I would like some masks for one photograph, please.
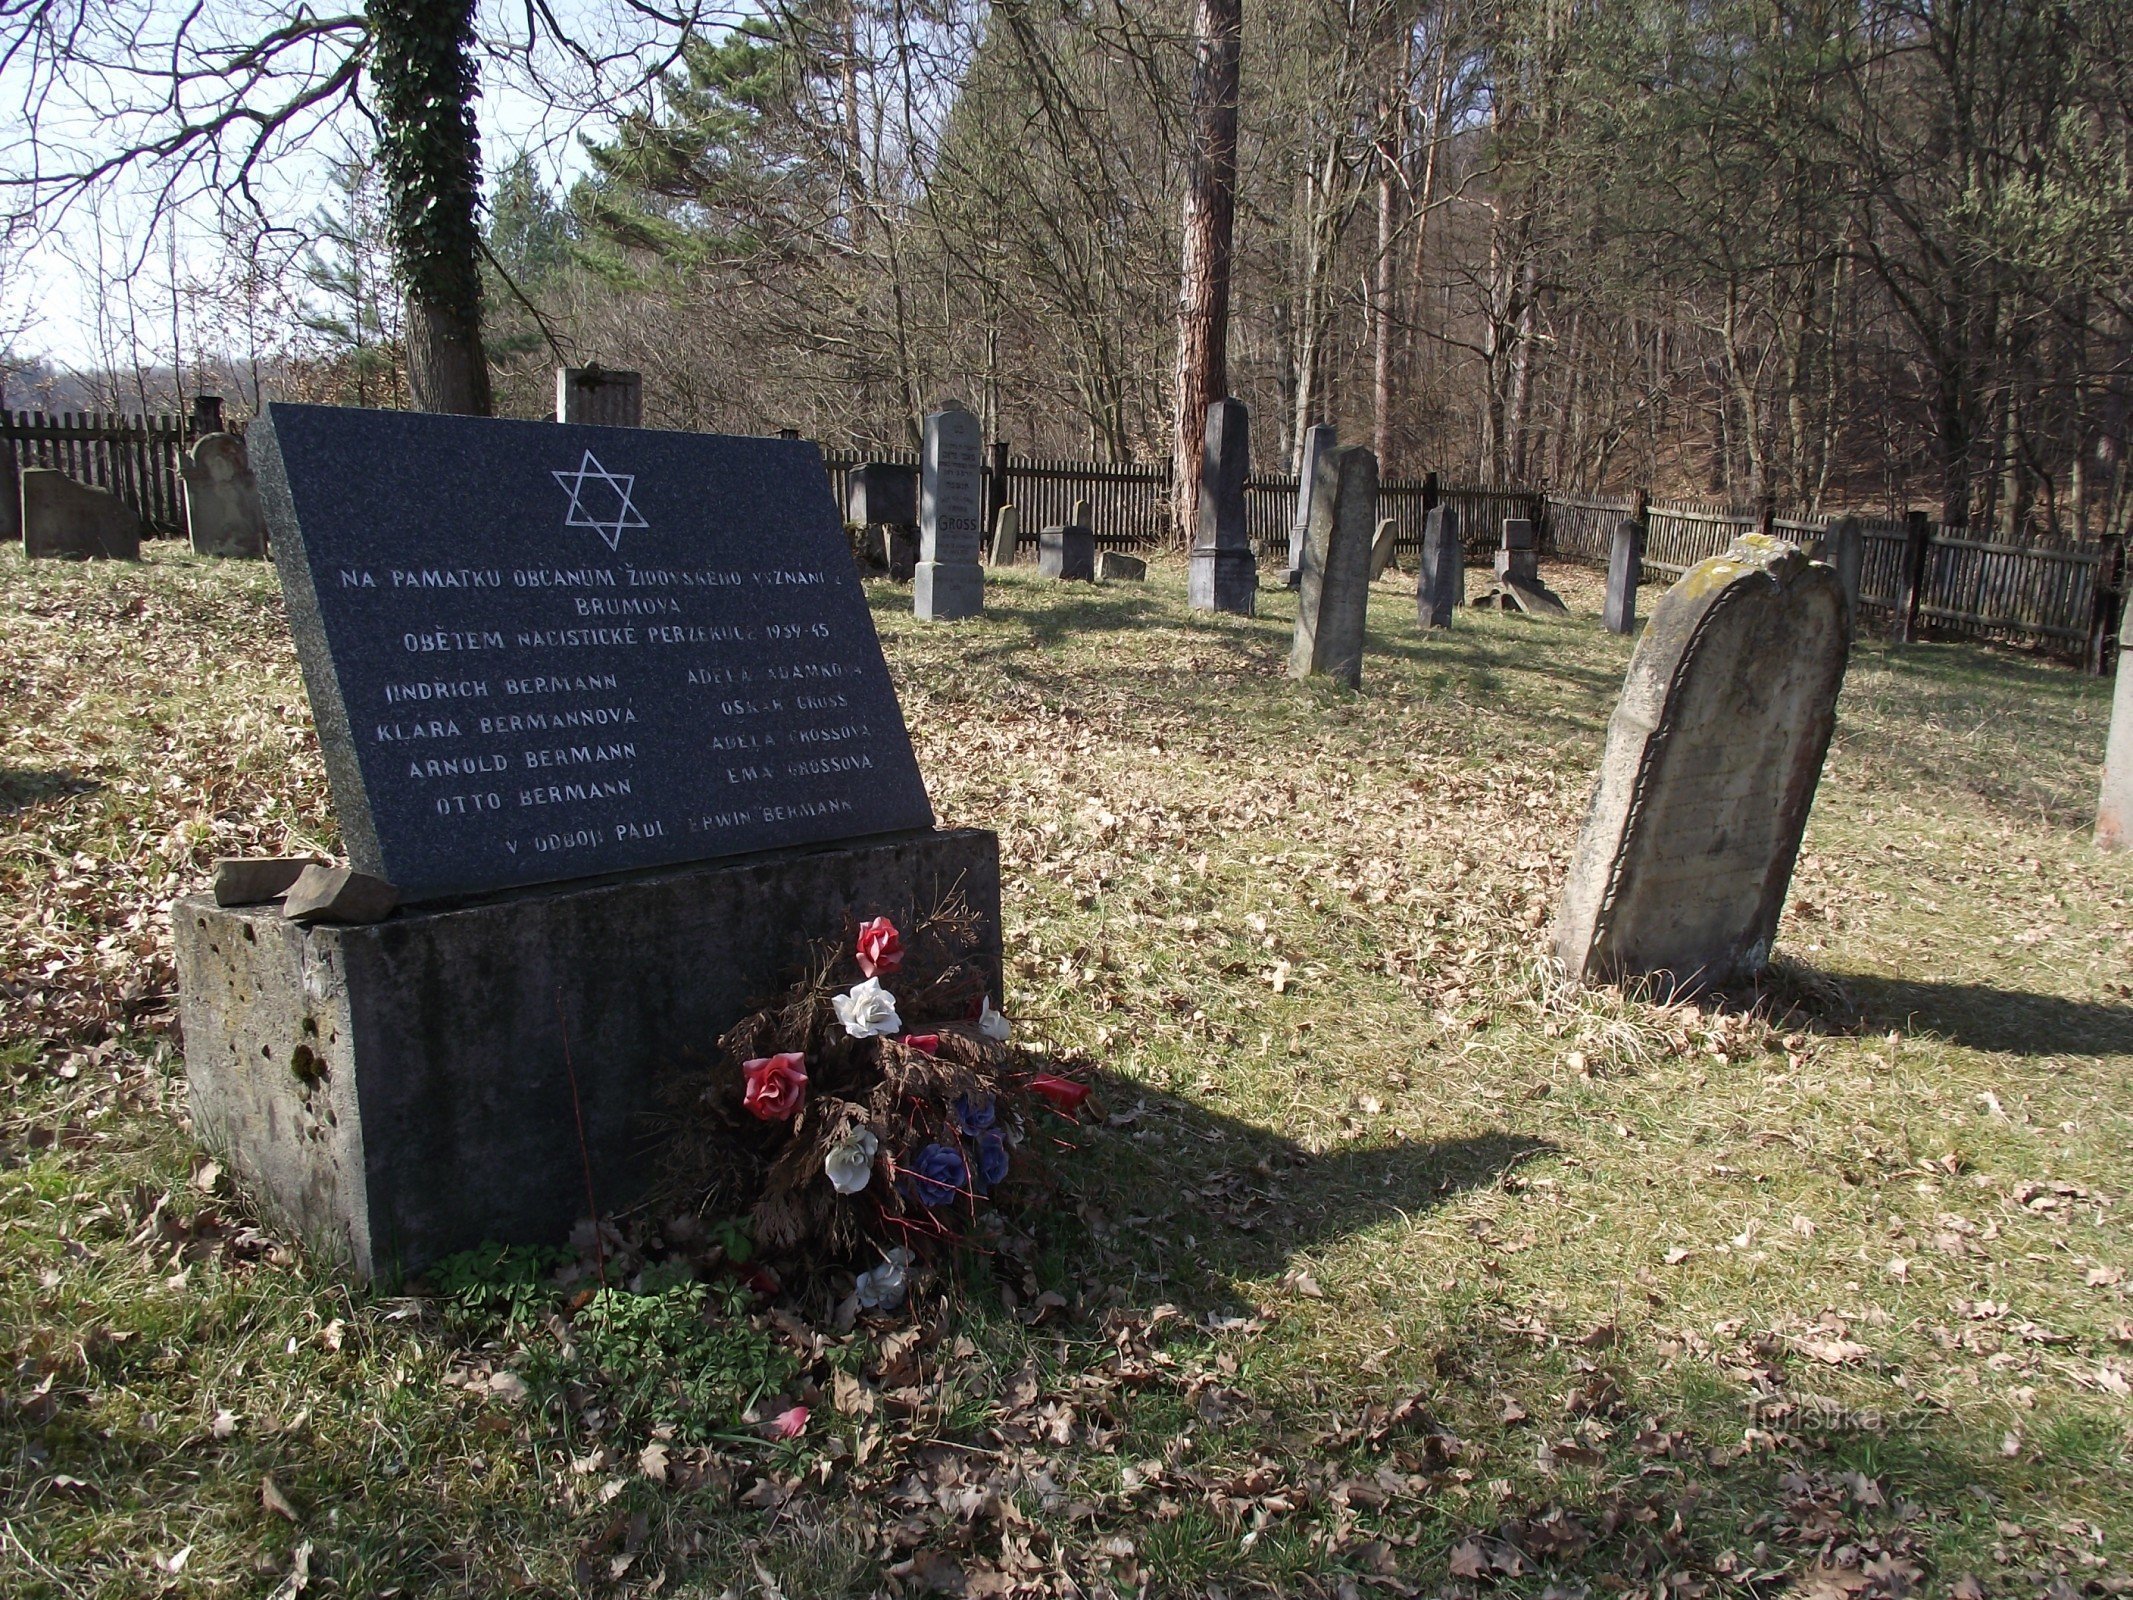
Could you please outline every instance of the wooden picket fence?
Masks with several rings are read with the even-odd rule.
[[[1937,634],[2031,645],[2062,655],[2079,656],[2087,652],[2112,594],[2097,592],[2105,554],[2098,549],[2037,543],[2018,544],[1975,538],[1970,529],[1929,523],[1917,616]],[[1648,507],[1646,569],[1672,581],[1698,562],[1723,551],[1738,534],[1757,528],[1759,516],[1750,508],[1655,500]],[[1636,509],[1629,498],[1546,496],[1546,545],[1557,556],[1605,565],[1616,525]],[[1905,558],[1909,535],[1903,522],[1860,518],[1864,554],[1860,608],[1879,625],[1889,623],[1906,596]],[[1778,517],[1773,531],[1810,545],[1825,539],[1839,519]]]
[[[181,468],[185,453],[195,436],[195,417],[182,414],[47,413],[20,411],[0,414],[0,478],[12,485],[24,467],[54,467],[75,480],[111,491],[132,505],[154,535],[177,536],[185,531]]]
[[[2020,643],[2100,663],[2116,612],[2115,571],[2098,549],[1975,538],[1967,528],[1929,525],[1916,609],[1920,623],[1943,635]],[[181,462],[199,432],[220,426],[220,402],[204,398],[192,415],[0,412],[0,480],[29,467],[51,467],[117,494],[135,507],[154,534],[178,535],[184,528]],[[1005,455],[995,450],[983,471],[987,517],[1004,501],[1019,507],[1022,544],[1034,545],[1042,528],[1070,521],[1077,503],[1086,500],[1100,548],[1162,547],[1170,542],[1170,467]],[[1558,558],[1605,566],[1617,524],[1637,508],[1630,497],[1555,494],[1521,486],[1448,484],[1436,489],[1436,500],[1457,512],[1469,556],[1486,555],[1509,517],[1535,521],[1544,549]],[[1695,500],[1652,500],[1647,510],[1646,569],[1670,581],[1759,524],[1756,508]],[[1864,550],[1861,609],[1884,624],[1906,600],[1907,529],[1903,523],[1860,518]],[[1264,561],[1285,565],[1297,507],[1298,479],[1294,474],[1261,474],[1246,480],[1247,532]],[[1421,479],[1393,479],[1380,484],[1380,515],[1397,523],[1395,549],[1411,565],[1420,547],[1430,487]],[[823,450],[838,506],[845,504],[846,473],[864,461],[918,465],[916,450]],[[1835,519],[1778,517],[1774,531],[1809,544],[1825,539]]]

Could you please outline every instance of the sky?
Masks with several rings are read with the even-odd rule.
[[[141,331],[130,335],[119,298],[98,292],[98,261],[108,266],[139,252],[156,210],[135,185],[114,186],[91,203],[79,203],[0,265],[0,327],[18,356],[43,355],[59,367],[78,370],[102,365],[111,352],[130,364],[129,343],[139,343],[143,362],[167,359],[172,342],[167,280],[206,277],[219,254],[213,195],[193,196],[177,209],[175,225],[146,251],[148,283],[135,295]],[[40,102],[41,124],[74,162],[109,154],[148,121],[125,115],[128,99],[145,91],[126,72],[131,62],[156,58],[177,18],[198,4],[205,24],[225,38],[256,38],[264,22],[291,9],[285,0],[76,0],[101,30],[102,70],[75,76]],[[580,110],[560,109],[524,69],[485,61],[477,115],[487,173],[493,176],[521,149],[552,182],[568,182],[584,165],[577,133],[602,134],[612,125],[603,108],[617,103],[576,82]],[[365,127],[347,116],[278,152],[260,192],[270,218],[294,221],[310,216],[328,196],[330,164]],[[24,171],[31,101],[40,88],[33,55],[20,51],[0,73],[0,176]],[[632,13],[617,0],[561,0],[554,10],[582,37],[620,47]],[[505,0],[482,0],[481,23],[490,30],[508,29],[526,10]],[[735,11],[706,9],[708,21],[731,20]],[[693,6],[702,0],[662,0],[667,5]]]

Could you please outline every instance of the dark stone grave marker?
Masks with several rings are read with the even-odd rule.
[[[816,447],[807,442],[276,404],[251,429],[251,450],[346,847],[355,870],[392,882],[410,902],[932,826],[932,815]]]

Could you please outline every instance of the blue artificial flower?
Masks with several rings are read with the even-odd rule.
[[[912,1192],[922,1205],[933,1209],[952,1203],[958,1192],[968,1187],[969,1175],[962,1155],[953,1147],[933,1142],[922,1148],[909,1168]]]
[[[992,1096],[984,1095],[975,1097],[965,1094],[958,1097],[955,1106],[955,1115],[964,1133],[973,1137],[995,1126],[996,1106]]]
[[[978,1138],[977,1162],[979,1177],[987,1190],[1005,1180],[1010,1168],[1010,1157],[1004,1133],[997,1129],[990,1129]]]

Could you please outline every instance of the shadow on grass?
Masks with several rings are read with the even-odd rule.
[[[99,791],[102,786],[99,782],[64,769],[36,770],[0,767],[0,815],[9,815],[48,800]]]
[[[1272,1129],[1138,1083],[1096,1076],[1109,1123],[1097,1138],[1097,1170],[1079,1173],[1075,1187],[1102,1214],[1089,1219],[1112,1235],[1114,1246],[1160,1276],[1260,1277],[1280,1270],[1297,1255],[1390,1221],[1410,1219],[1468,1191],[1494,1185],[1521,1164],[1555,1149],[1544,1140],[1506,1130],[1417,1143],[1354,1144],[1317,1154]]]
[[[1967,1048],[2024,1056],[2133,1054],[2133,1007],[1997,988],[1987,985],[1848,975],[1842,979],[1864,1021],[1877,1028],[1892,1027],[1938,1035]]]

